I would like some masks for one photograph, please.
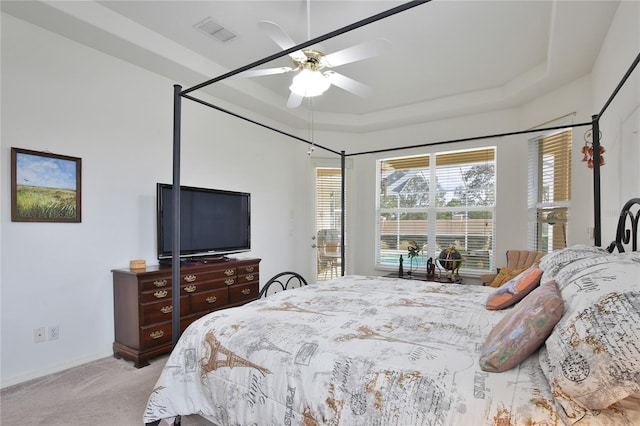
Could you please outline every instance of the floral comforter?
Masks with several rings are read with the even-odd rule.
[[[376,277],[349,276],[296,289],[281,292],[238,308],[216,311],[195,322],[185,331],[169,359],[149,399],[144,415],[145,423],[182,415],[200,414],[218,425],[509,425],[531,424],[562,425],[548,383],[540,368],[536,353],[511,370],[501,373],[486,373],[478,367],[479,351],[487,335],[505,312],[485,310],[485,301],[494,288],[457,284],[445,284]],[[597,418],[586,416],[580,424],[628,424],[623,412],[604,410]]]

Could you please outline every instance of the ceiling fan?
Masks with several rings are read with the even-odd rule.
[[[287,102],[287,107],[296,109],[302,102],[303,98],[321,95],[332,85],[359,96],[365,97],[371,94],[371,88],[351,78],[331,70],[335,67],[381,55],[390,49],[390,43],[383,39],[376,39],[355,45],[332,53],[326,54],[319,50],[309,48],[292,52],[289,56],[294,66],[289,67],[281,67],[265,69],[250,70],[237,74],[237,77],[254,77],[295,72],[292,83],[289,88],[291,92]],[[267,20],[258,22],[259,26],[283,51],[297,45],[286,32],[276,23]]]

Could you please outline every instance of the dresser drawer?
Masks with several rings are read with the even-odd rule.
[[[257,272],[255,273],[250,273],[243,275],[239,275],[237,278],[237,283],[240,284],[252,283],[253,282],[259,283],[259,276]]]
[[[157,302],[141,304],[141,325],[148,325],[160,322],[171,321],[173,312],[172,299],[170,298]],[[189,312],[189,298],[186,296],[180,298],[180,311],[182,317]]]
[[[201,285],[209,282],[222,280],[228,278],[235,278],[236,272],[236,267],[229,267],[220,270],[210,271],[193,271],[181,274],[180,279],[180,285],[183,287],[194,285]],[[165,274],[164,276],[148,277],[140,279],[140,290],[143,292],[151,291],[159,289],[172,289],[172,279],[170,274]]]
[[[185,295],[199,293],[205,291],[209,291],[217,289],[223,289],[229,286],[237,283],[237,277],[228,277],[211,281],[194,282],[187,284],[181,286],[181,295]]]
[[[190,300],[191,312],[194,313],[202,311],[210,311],[221,307],[229,303],[229,292],[226,286],[223,288],[198,293],[190,296]]]
[[[164,345],[162,344],[172,343],[172,322],[170,320],[166,322],[140,327],[140,335],[141,345],[140,349],[143,350]],[[181,333],[194,321],[205,314],[196,314],[187,316],[181,317],[180,322],[180,331]]]
[[[200,271],[197,270],[181,274],[181,285],[199,284],[207,282],[215,281],[227,278],[233,278],[236,274],[236,267],[229,266],[221,269]]]
[[[229,303],[233,304],[236,303],[256,299],[258,296],[258,292],[259,284],[257,281],[252,283],[241,284],[235,285],[229,288]]]
[[[171,343],[172,339],[172,325],[171,321],[147,326],[140,327],[140,339],[141,349],[146,349],[154,346],[158,346],[167,343]]]
[[[237,269],[237,273],[238,275],[249,274],[253,273],[254,274],[258,274],[259,270],[259,264],[249,264],[251,265],[238,266]]]
[[[145,303],[149,303],[161,301],[168,301],[167,303],[171,304],[172,292],[171,287],[159,289],[146,292],[142,292],[139,296],[139,302],[144,304]]]
[[[159,277],[146,277],[140,280],[140,291],[144,292],[156,290],[161,289],[171,289],[172,285],[172,279],[167,275]]]

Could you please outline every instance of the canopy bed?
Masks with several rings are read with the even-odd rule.
[[[572,247],[545,257],[539,266],[534,300],[522,295],[530,310],[541,309],[565,328],[550,336],[554,343],[521,358],[502,373],[487,373],[477,367],[480,353],[490,358],[486,351],[488,338],[504,339],[505,319],[513,321],[514,311],[488,310],[486,301],[493,296],[494,288],[407,282],[398,279],[351,276],[276,294],[238,308],[213,313],[192,324],[180,337],[180,303],[173,299],[173,334],[175,348],[149,400],[143,420],[150,425],[188,414],[200,414],[219,424],[436,424],[495,423],[606,424],[630,424],[640,418],[640,400],[634,399],[640,391],[640,343],[640,296],[636,287],[640,264],[637,242],[640,199],[631,200],[622,212],[616,239],[609,248],[622,252],[616,255],[602,249],[600,201],[600,119],[640,61],[639,54],[601,110],[587,122],[354,153],[339,152],[240,115],[190,95],[197,90],[280,57],[428,2],[412,1],[285,50],[185,90],[179,85],[174,85],[173,186],[180,187],[181,99],[185,98],[340,156],[342,173],[342,202],[345,206],[345,165],[346,157],[591,125],[593,137],[594,247]],[[605,284],[616,279],[615,306],[633,314],[636,322],[624,325],[617,315],[601,333],[617,332],[636,340],[630,344],[599,342],[603,353],[625,353],[620,365],[609,359],[597,368],[620,372],[615,381],[605,381],[612,393],[602,392],[601,375],[589,383],[588,363],[583,352],[570,353],[571,364],[561,360],[568,332],[576,334],[576,324],[584,328],[584,312],[597,311],[596,305],[612,295]],[[180,242],[179,217],[180,191],[173,191],[173,294],[180,294]],[[586,396],[575,390],[575,383],[587,381],[590,394]],[[486,371],[495,371],[496,359],[485,362]],[[584,297],[579,291],[589,284],[592,297]],[[631,242],[632,253],[623,253]],[[636,374],[630,378],[621,368]],[[342,265],[345,251],[341,241]],[[517,313],[526,318],[528,311]]]

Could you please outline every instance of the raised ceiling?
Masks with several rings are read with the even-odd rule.
[[[371,87],[374,91],[368,98],[361,98],[336,87],[298,108],[286,108],[292,73],[244,79],[228,79],[202,89],[220,100],[222,105],[297,128],[308,127],[309,108],[313,108],[316,127],[362,132],[467,114],[518,106],[590,73],[619,1],[439,1],[435,0],[323,42],[318,48],[327,53],[343,49],[364,41],[380,38],[390,41],[391,51],[378,57],[340,66],[336,71]],[[276,53],[281,50],[257,25],[262,19],[276,22],[298,44],[402,4],[398,1],[335,0],[241,1],[14,1],[2,0],[2,11],[169,78],[185,89]],[[194,25],[209,17],[237,36],[225,44],[197,30]],[[290,60],[285,56],[260,67],[291,66]]]

